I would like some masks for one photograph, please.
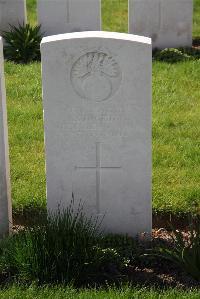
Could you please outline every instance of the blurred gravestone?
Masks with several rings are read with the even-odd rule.
[[[71,32],[90,31],[97,31],[101,29],[101,0],[38,0],[38,23],[42,25],[41,29],[42,33],[46,36],[51,35]]]
[[[0,237],[8,233],[11,226],[12,217],[11,214],[11,207],[10,186],[9,163],[8,144],[7,123],[6,100],[5,89],[4,74],[3,57],[3,53],[2,38],[0,38]]]
[[[152,42],[153,48],[161,49],[165,48],[192,47],[192,34],[193,12],[193,0],[129,0],[129,33],[150,37],[152,38]]]
[[[26,1],[24,0],[0,0],[0,32],[5,31],[9,31],[10,27],[10,25],[17,26],[20,24],[26,24],[27,19],[26,12]]]

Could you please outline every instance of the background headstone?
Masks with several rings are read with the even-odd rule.
[[[129,33],[145,36],[152,37],[152,42],[153,48],[163,49],[172,47],[176,48],[181,47],[192,47],[192,35],[193,13],[193,0],[129,0]]]
[[[152,55],[151,40],[148,38],[119,33],[101,32],[81,32],[54,36],[44,38],[41,45],[45,131],[47,178],[47,199],[48,209],[53,211],[70,203],[73,193],[77,204],[81,198],[88,216],[93,215],[105,216],[103,222],[106,230],[115,233],[128,233],[132,235],[145,231],[151,232],[151,111],[151,73]]]
[[[12,219],[11,207],[10,184],[9,164],[8,143],[7,123],[6,100],[5,89],[4,74],[3,57],[3,53],[2,38],[0,38],[0,237],[8,233],[11,227]]]
[[[38,0],[38,23],[42,25],[41,30],[44,36],[71,32],[90,31],[96,31],[101,30],[101,0]]]
[[[26,9],[26,1],[24,0],[0,0],[0,32],[5,31],[9,31],[10,27],[10,25],[17,26],[20,24],[26,24],[27,20]]]

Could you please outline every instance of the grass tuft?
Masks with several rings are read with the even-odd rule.
[[[54,288],[49,287],[39,288],[32,286],[28,288],[24,287],[14,286],[12,288],[0,290],[0,295],[1,299],[6,299],[10,298],[15,299],[53,299],[51,298],[62,299],[66,298],[69,299],[131,299],[193,299],[199,299],[199,290],[180,290],[176,289],[162,290],[149,289],[145,288],[141,289],[137,288],[131,288],[130,286],[119,288],[113,288],[101,289],[83,290],[77,291],[71,288],[54,287]]]

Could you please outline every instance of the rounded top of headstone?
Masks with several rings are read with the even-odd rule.
[[[44,37],[42,40],[41,45],[47,43],[59,41],[64,40],[76,39],[93,38],[111,39],[122,40],[131,41],[133,42],[147,44],[151,45],[151,38],[146,37],[142,36],[124,33],[113,32],[99,31],[84,31],[86,32],[82,32],[68,33],[56,35]]]

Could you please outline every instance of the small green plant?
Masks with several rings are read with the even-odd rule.
[[[174,230],[173,243],[173,247],[171,248],[162,247],[158,249],[158,255],[171,261],[179,266],[186,272],[194,278],[195,280],[200,281],[200,217],[198,216],[192,220],[190,225],[189,234],[186,236],[181,232],[177,230]]]
[[[101,243],[105,248],[110,247],[108,248],[112,248],[118,252],[124,259],[124,261],[126,264],[133,260],[137,254],[141,254],[139,252],[138,244],[137,240],[127,235],[109,234],[108,234],[104,236],[103,235]]]
[[[118,251],[113,248],[109,248],[111,247],[104,248],[101,246],[101,242],[99,242],[99,244],[93,248],[94,250],[93,255],[94,253],[93,260],[92,258],[88,264],[87,271],[88,275],[87,276],[87,285],[94,286],[101,285],[104,283],[116,283],[122,280],[123,278],[123,271],[125,268],[125,262],[124,257],[117,252]]]
[[[0,242],[0,273],[12,280],[29,283],[35,282],[39,284],[73,284],[76,286],[97,284],[108,281],[113,282],[117,282],[121,277],[122,271],[125,266],[125,258],[116,249],[111,247],[109,242],[106,247],[100,228],[100,223],[98,219],[86,218],[81,205],[75,211],[72,200],[71,205],[65,210],[61,212],[47,216],[43,219],[39,225],[27,228]]]
[[[5,58],[8,60],[13,61],[16,63],[28,63],[34,61],[39,61],[40,59],[40,44],[42,37],[40,31],[40,26],[36,26],[32,27],[28,24],[24,25],[20,25],[16,26],[10,26],[10,31],[7,31],[3,33],[3,37],[5,42],[4,51]]]
[[[167,48],[160,51],[155,51],[153,55],[154,60],[156,60],[171,63],[175,63],[188,60],[192,60],[193,59],[192,55],[191,55],[182,49],[168,48]]]
[[[29,283],[34,281],[40,284],[47,283],[69,283],[73,282],[77,284],[83,280],[87,280],[86,274],[89,275],[88,270],[88,264],[95,263],[95,247],[100,234],[99,224],[97,220],[87,219],[82,212],[81,206],[75,213],[72,203],[65,211],[50,215],[43,219],[39,225],[24,230],[6,239],[0,243],[0,271],[5,273],[12,278]]]

